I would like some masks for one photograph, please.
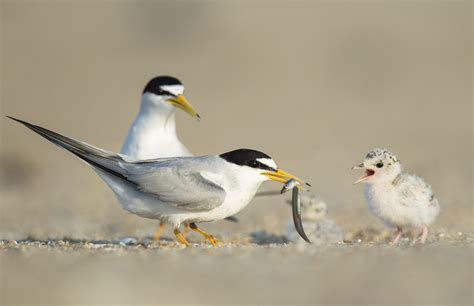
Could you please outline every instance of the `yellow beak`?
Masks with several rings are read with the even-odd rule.
[[[184,95],[179,95],[175,98],[172,98],[168,100],[167,101],[171,103],[174,106],[183,110],[187,113],[196,118],[199,120],[200,116],[194,108],[188,101],[185,97]]]
[[[288,183],[288,180],[293,179],[301,183],[306,185],[311,186],[310,184],[304,181],[298,177],[285,171],[281,169],[279,169],[275,172],[265,172],[261,174],[265,176],[272,180],[284,183]],[[298,185],[297,184],[297,188],[304,189],[302,186]]]

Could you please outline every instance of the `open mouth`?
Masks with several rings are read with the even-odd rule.
[[[369,177],[375,174],[375,171],[370,169],[366,169],[365,173],[365,177]]]
[[[366,180],[375,174],[375,171],[371,169],[365,169],[365,174],[352,184],[356,184]]]

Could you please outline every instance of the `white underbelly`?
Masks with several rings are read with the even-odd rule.
[[[122,208],[126,211],[144,218],[155,219],[163,221],[167,221],[167,216],[181,212],[177,208],[163,203],[154,197],[137,190],[131,185],[125,183],[119,178],[114,177],[95,168],[96,173],[104,180],[114,193]]]
[[[389,192],[391,191],[375,193],[368,189],[366,192],[366,198],[370,212],[381,219],[387,226],[394,227],[398,226],[403,227],[417,227],[421,226],[421,221],[419,212],[417,210],[416,206],[411,206],[403,205],[396,194]]]
[[[212,209],[204,211],[197,211],[174,206],[170,203],[161,201],[156,197],[138,190],[134,185],[126,183],[120,178],[114,176],[99,169],[94,169],[104,180],[114,192],[121,205],[124,210],[142,217],[159,220],[176,226],[186,222],[208,222],[220,220],[233,215],[237,213],[247,206],[255,195],[263,180],[259,176],[257,180],[252,180],[255,176],[246,177],[242,175],[233,179],[230,183],[228,180],[221,184],[215,183],[224,186],[232,186],[231,190],[226,190],[226,195],[222,203],[216,207]]]
[[[201,212],[180,214],[179,217],[181,219],[180,222],[210,222],[224,219],[228,217],[232,216],[236,214],[246,207],[251,201],[255,195],[257,191],[259,186],[255,186],[257,187],[245,189],[245,192],[243,192],[232,194],[228,194],[225,199],[223,204],[209,211]]]

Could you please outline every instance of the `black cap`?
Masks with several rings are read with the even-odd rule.
[[[219,156],[229,162],[239,165],[244,166],[271,171],[275,171],[278,169],[275,169],[258,161],[257,159],[268,159],[272,160],[272,158],[266,154],[262,152],[250,149],[240,149],[232,151],[219,155]]]
[[[176,78],[169,76],[158,76],[149,81],[145,87],[143,91],[143,94],[148,92],[149,93],[153,93],[157,95],[169,95],[170,93],[163,90],[161,86],[182,85],[182,83]]]

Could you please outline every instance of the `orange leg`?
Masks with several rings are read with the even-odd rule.
[[[158,229],[155,231],[154,238],[155,241],[159,241],[163,232],[164,232],[165,226],[165,224],[160,222]]]
[[[192,230],[200,234],[205,237],[206,240],[210,242],[213,246],[218,246],[221,242],[218,240],[212,235],[204,231],[197,227],[198,226],[194,223],[190,223],[189,226],[191,229]]]
[[[178,240],[180,242],[186,246],[188,247],[192,246],[190,244],[183,235],[179,229],[180,228],[175,228],[174,231],[174,233]]]

